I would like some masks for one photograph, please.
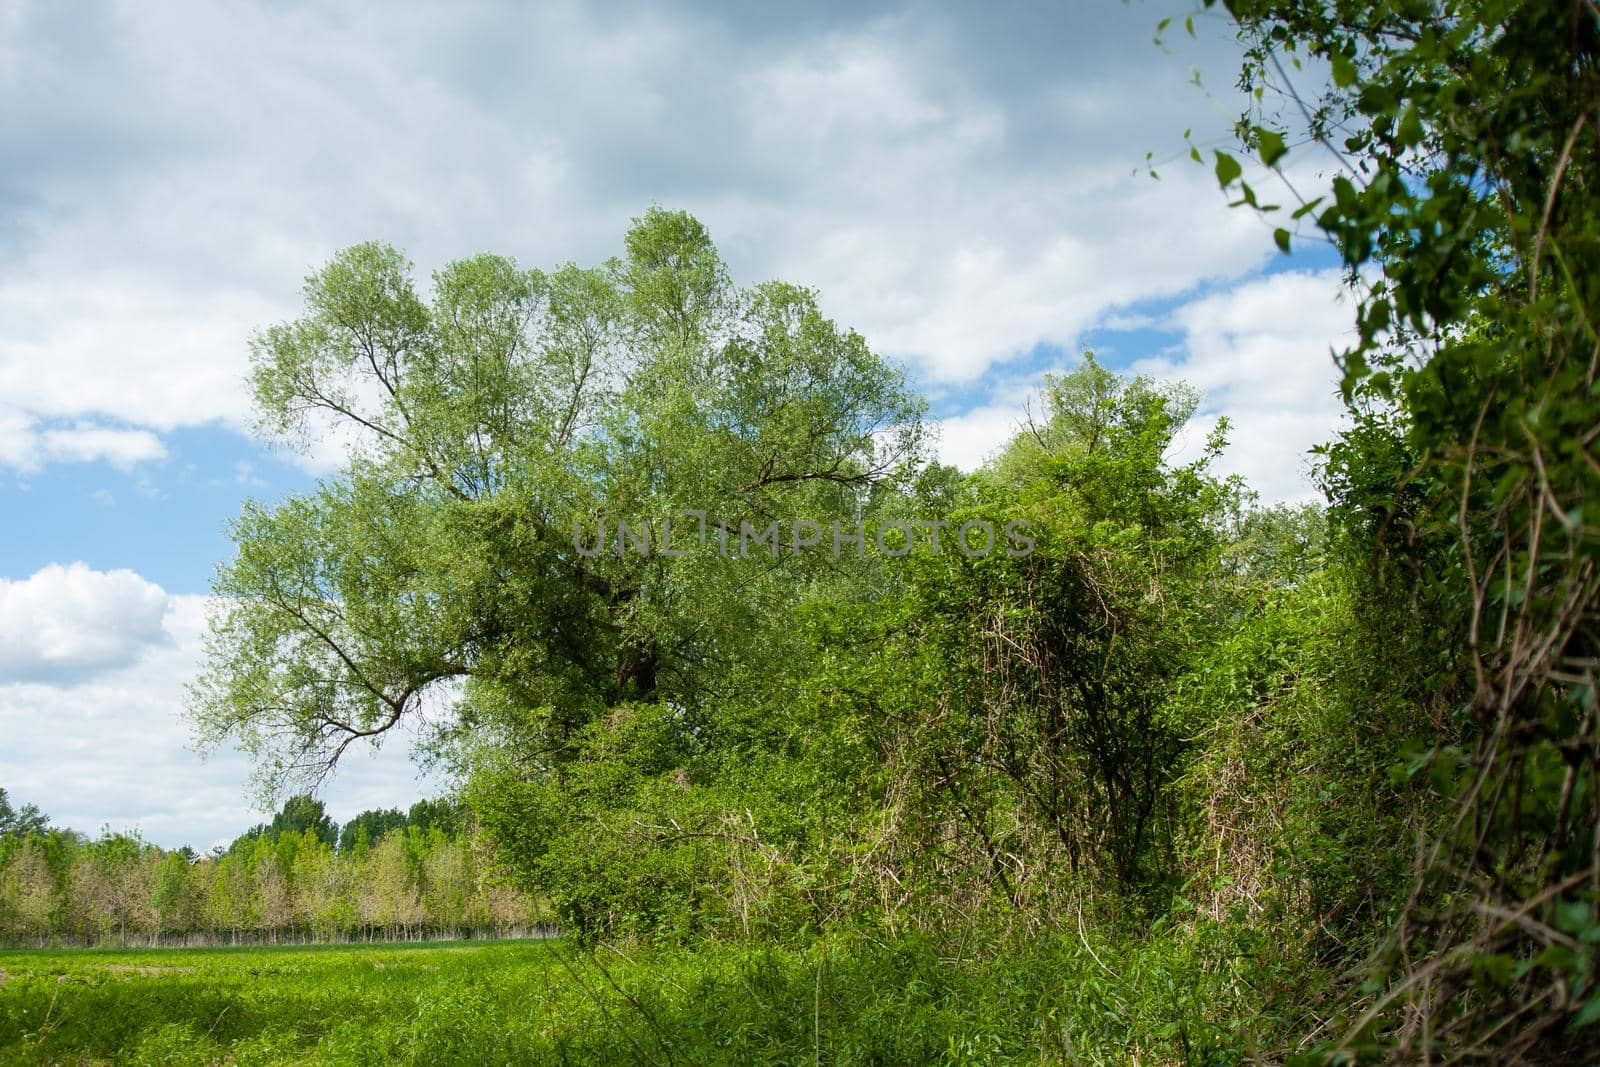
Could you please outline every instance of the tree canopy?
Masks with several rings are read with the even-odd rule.
[[[522,269],[503,257],[480,255],[438,270],[427,300],[416,292],[409,265],[395,249],[371,243],[346,250],[306,282],[304,316],[262,331],[253,342],[253,388],[263,427],[310,443],[323,433],[350,444],[351,460],[314,492],[272,506],[249,505],[232,529],[239,550],[216,584],[222,607],[212,620],[208,671],[193,688],[192,712],[205,739],[238,739],[257,753],[266,782],[316,781],[353,742],[376,738],[437,701],[465,746],[512,740],[521,757],[557,763],[581,725],[624,700],[669,700],[691,715],[716,672],[780,649],[772,605],[791,601],[835,569],[831,558],[790,554],[759,567],[730,557],[702,533],[804,519],[859,521],[878,484],[911,476],[919,460],[920,404],[897,370],[822,315],[812,291],[784,283],[735,288],[702,225],[687,215],[653,207],[626,234],[626,255],[596,268]],[[659,521],[681,522],[682,555],[582,551],[580,531]]]
[[[21,834],[46,829],[49,819],[35,804],[27,803],[19,810],[13,807],[5,789],[0,788],[0,834]]]

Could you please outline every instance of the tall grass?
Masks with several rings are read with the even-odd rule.
[[[0,954],[0,1062],[237,1063],[653,1063],[657,1064],[1184,1063],[1233,1062],[1258,1040],[1271,1041],[1276,1023],[1246,1004],[1269,999],[1239,985],[1228,970],[1168,941],[1093,946],[1073,936],[973,962],[950,959],[919,942],[823,941],[803,949],[723,945],[646,952],[602,947],[591,955],[561,941],[134,951],[37,951]]]

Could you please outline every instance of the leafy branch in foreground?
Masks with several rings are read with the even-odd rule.
[[[1402,776],[1432,767],[1432,782],[1455,803],[1420,857],[1414,889],[1368,984],[1351,995],[1345,1032],[1328,1054],[1562,1062],[1600,1016],[1596,975],[1600,893],[1600,509],[1600,333],[1600,9],[1590,0],[1407,0],[1383,3],[1228,0],[1248,49],[1240,83],[1255,103],[1238,125],[1242,142],[1281,175],[1303,175],[1307,152],[1334,171],[1325,191],[1294,210],[1332,238],[1360,294],[1357,343],[1343,354],[1344,390],[1357,424],[1325,451],[1335,518],[1372,545],[1392,610],[1419,610],[1442,668],[1435,685],[1459,710],[1407,755]],[[1270,215],[1230,153],[1216,153],[1217,179],[1245,205]]]

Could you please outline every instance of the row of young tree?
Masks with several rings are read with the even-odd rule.
[[[804,938],[839,929],[932,938],[954,959],[1020,935],[1084,944],[1094,961],[1171,959],[1150,1058],[1221,1061],[1310,1050],[1313,1061],[1578,1062],[1600,1016],[1600,523],[1600,334],[1600,29],[1592,0],[1430,0],[1380,4],[1229,0],[1247,48],[1240,152],[1202,157],[1237,204],[1273,218],[1279,247],[1323,236],[1349,268],[1360,340],[1341,357],[1351,426],[1320,453],[1328,510],[1263,509],[1214,467],[1225,425],[1187,462],[1173,459],[1197,399],[1183,387],[1114,375],[1090,359],[1046,383],[1042,408],[982,470],[966,475],[930,460],[919,397],[859,336],[826,319],[809,289],[777,283],[738,289],[696,219],[654,207],[626,235],[624,256],[593,269],[528,270],[489,254],[447,265],[420,290],[403,255],[377,243],[349,249],[307,281],[305,315],[257,336],[254,398],[268,430],[317,434],[336,423],[361,443],[349,465],[308,494],[246,509],[233,530],[239,553],[219,578],[209,666],[190,707],[203,738],[252,748],[266,785],[320,777],[353,745],[413,719],[434,724],[431,754],[455,769],[494,849],[576,938]],[[868,531],[908,522],[924,532],[906,554],[819,550],[739,558],[702,535],[667,553],[584,553],[572,530],[672,522],[720,531],[805,521]],[[931,536],[974,520],[1028,523],[1035,551],[970,558]],[[1321,197],[1285,161],[1315,151],[1333,175]],[[1282,178],[1281,209],[1252,186]]]
[[[532,899],[497,875],[483,842],[472,835],[405,819],[371,836],[358,818],[348,848],[336,849],[325,816],[309,825],[294,825],[321,805],[297,796],[269,823],[202,857],[189,848],[164,850],[132,834],[108,832],[96,838],[48,826],[42,816],[0,832],[0,940],[13,944],[220,944],[528,935],[540,928]]]

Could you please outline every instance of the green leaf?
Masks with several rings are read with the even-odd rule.
[[[1412,104],[1407,106],[1400,120],[1395,137],[1396,143],[1403,147],[1409,147],[1421,143],[1424,133],[1416,106]]]
[[[1274,230],[1274,240],[1280,251],[1286,254],[1290,252],[1290,240],[1291,236],[1288,230],[1280,227]]]
[[[1332,57],[1332,76],[1335,86],[1341,88],[1347,88],[1356,82],[1357,71],[1354,62],[1347,56],[1339,54]]]
[[[1581,901],[1566,900],[1557,902],[1554,911],[1554,925],[1567,934],[1577,935],[1588,929],[1592,925],[1591,908],[1587,902]]]
[[[1216,158],[1215,173],[1221,187],[1225,189],[1242,175],[1242,167],[1232,155],[1215,149],[1214,154]]]
[[[1572,950],[1563,945],[1555,944],[1544,947],[1534,958],[1537,965],[1558,972],[1570,972],[1576,969],[1577,960],[1576,956]]]
[[[1268,166],[1272,166],[1287,153],[1287,149],[1284,136],[1280,133],[1266,128],[1258,127],[1256,131],[1259,152],[1263,162]]]
[[[1307,202],[1293,212],[1291,217],[1297,220],[1312,212],[1321,202],[1323,198],[1319,196]]]
[[[1481,982],[1496,988],[1506,988],[1510,982],[1515,961],[1509,956],[1502,954],[1480,956],[1474,960],[1473,966]]]

